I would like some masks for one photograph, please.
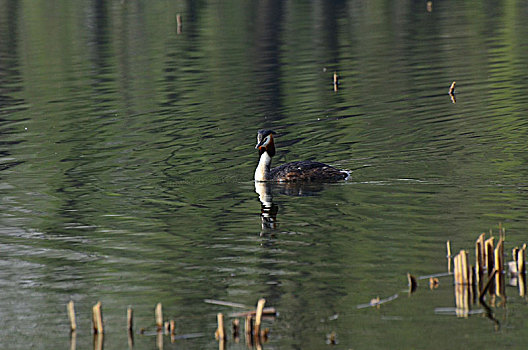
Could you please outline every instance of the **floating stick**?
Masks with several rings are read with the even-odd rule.
[[[277,312],[276,308],[272,307],[265,307],[262,312],[263,313],[263,317],[266,316],[272,316],[270,317],[276,316]],[[253,311],[232,313],[228,316],[233,317],[245,317],[249,315],[254,316],[256,315],[256,310],[251,310]]]
[[[248,306],[243,304],[225,301],[210,299],[204,299],[205,304],[206,303],[218,305],[227,306],[237,308],[247,309],[251,307]]]
[[[162,304],[160,303],[159,302],[156,306],[155,311],[155,315],[157,330],[159,331],[163,329],[163,321],[162,308]]]
[[[487,282],[483,288],[479,293],[479,300],[482,301],[486,293],[490,287],[492,282],[493,282],[495,275],[498,272],[494,269],[489,277]]]
[[[217,316],[218,327],[216,332],[218,340],[221,341],[225,340],[225,335],[224,322],[223,315],[222,313],[218,313]]]
[[[102,305],[100,301],[95,305],[93,306],[92,311],[92,317],[94,334],[102,334],[104,333],[102,316],[102,309],[101,307]]]
[[[67,305],[67,310],[70,322],[70,329],[72,332],[76,330],[77,326],[76,325],[75,312],[74,307],[74,303],[73,301],[69,301],[69,302]]]
[[[127,330],[132,331],[133,331],[133,309],[130,307],[128,307],[127,310]]]
[[[264,298],[261,298],[258,302],[256,312],[255,324],[254,335],[258,337],[259,335],[260,337],[260,329],[263,311],[264,306],[266,301]]]

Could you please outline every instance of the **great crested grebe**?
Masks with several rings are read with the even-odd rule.
[[[255,181],[289,182],[314,181],[336,181],[346,179],[350,174],[346,171],[338,169],[323,163],[311,161],[299,161],[287,163],[271,169],[270,167],[272,158],[275,154],[275,147],[273,137],[274,131],[262,129],[258,131],[257,138],[257,144],[255,148],[259,150],[259,163],[255,172]]]

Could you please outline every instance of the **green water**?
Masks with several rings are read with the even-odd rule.
[[[280,313],[274,321],[264,321],[271,333],[263,348],[321,349],[327,346],[327,334],[337,333],[337,349],[520,348],[526,344],[528,306],[515,287],[507,287],[507,303],[491,307],[499,326],[481,313],[463,317],[437,311],[456,306],[451,277],[441,277],[439,287],[431,292],[423,279],[415,295],[407,295],[407,271],[417,276],[446,272],[445,241],[451,239],[453,250],[470,249],[479,233],[506,227],[506,251],[527,241],[528,175],[526,141],[528,134],[528,5],[521,1],[494,2],[456,1],[433,2],[431,13],[424,2],[398,1],[28,1],[0,0],[0,320],[0,348],[71,348],[65,303],[75,300],[78,320],[77,349],[92,348],[91,306],[102,300],[106,330],[104,349],[127,349],[126,308],[132,305],[135,315],[134,349],[157,349],[156,336],[139,334],[139,328],[153,329],[155,303],[163,302],[165,318],[175,320],[178,334],[203,333],[201,337],[164,343],[164,348],[215,349],[216,312],[231,313],[233,308],[203,303],[208,298],[254,305],[261,296]],[[258,157],[254,150],[256,131],[262,127],[277,130],[275,164],[311,158],[353,171],[349,181],[315,186],[255,188],[252,178]],[[385,298],[396,294],[400,297],[377,308],[357,308],[376,297]],[[446,93],[456,80],[456,104]],[[239,345],[229,340],[226,348],[246,348],[243,337]],[[340,77],[337,93],[332,82],[334,71]],[[181,14],[183,26],[178,28],[176,15]]]

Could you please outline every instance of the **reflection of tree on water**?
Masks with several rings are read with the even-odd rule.
[[[261,203],[261,211],[262,227],[261,236],[272,233],[277,230],[278,226],[277,216],[279,209],[278,205],[273,202],[273,192],[290,196],[312,196],[321,191],[324,187],[324,183],[279,183],[259,182],[255,182],[255,192],[259,195],[259,199]]]

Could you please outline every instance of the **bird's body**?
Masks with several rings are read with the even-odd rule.
[[[311,161],[299,161],[287,163],[271,169],[271,162],[272,158],[275,154],[275,147],[273,139],[273,131],[269,130],[259,130],[257,136],[257,145],[256,147],[259,151],[259,163],[255,172],[255,181],[286,182],[329,182],[343,180],[349,176],[348,172],[333,167],[323,163]]]

